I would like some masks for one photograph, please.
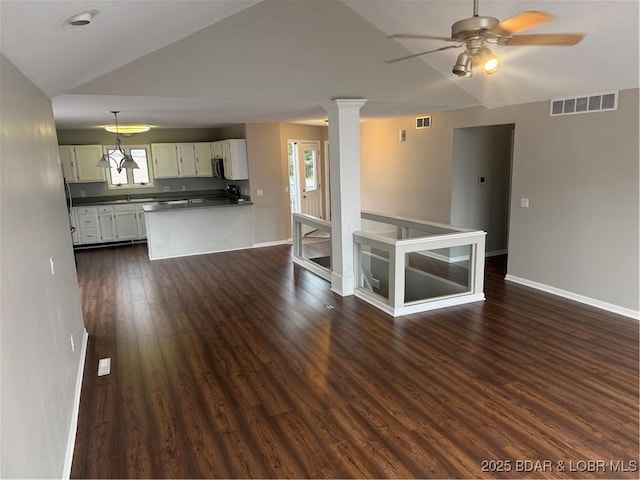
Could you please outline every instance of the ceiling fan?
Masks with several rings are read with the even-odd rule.
[[[571,46],[580,42],[585,35],[581,33],[564,33],[516,35],[516,34],[552,20],[553,16],[547,13],[538,11],[526,11],[501,22],[497,18],[478,15],[478,0],[473,0],[473,17],[457,21],[451,26],[451,37],[414,34],[393,34],[388,38],[424,39],[441,40],[458,44],[406,56],[384,62],[393,63],[428,54],[449,49],[465,47],[465,51],[460,53],[454,66],[452,72],[456,75],[463,77],[471,77],[473,65],[481,65],[486,74],[496,73],[500,66],[500,61],[486,45],[493,44],[501,46]]]

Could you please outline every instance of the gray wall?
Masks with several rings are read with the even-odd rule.
[[[4,57],[0,54],[0,106],[2,120],[0,173],[1,177],[0,203],[1,209],[1,367],[0,477],[62,477],[72,418],[76,382],[80,366],[80,354],[84,329],[61,172],[58,157],[56,134],[50,101]],[[50,257],[54,260],[55,276],[51,274]],[[71,350],[70,335],[75,339],[75,353]]]
[[[328,135],[327,127],[289,124],[285,123],[255,123],[246,125],[246,133],[251,189],[251,198],[254,203],[253,210],[254,243],[280,242],[291,237],[291,224],[290,195],[288,191],[288,169],[287,140],[319,140],[321,148]],[[260,198],[257,194],[257,190],[262,190],[263,194]]]
[[[512,275],[635,311],[639,310],[639,198],[638,89],[620,91],[617,111],[555,117],[549,117],[549,101],[492,109],[480,107],[433,114],[431,129],[415,130],[413,116],[362,123],[361,133],[362,209],[446,222],[451,222],[451,209],[454,129],[515,123],[515,136],[511,192],[508,272]],[[407,129],[407,141],[401,144],[397,138],[399,129]],[[519,206],[521,196],[530,199],[530,208],[524,209]]]
[[[248,165],[251,185],[252,210],[253,216],[254,244],[267,243],[281,241],[288,238],[286,233],[288,220],[286,215],[288,196],[285,190],[287,184],[283,182],[283,175],[281,157],[280,133],[281,125],[277,123],[246,124]],[[262,189],[262,196],[258,196],[257,191]]]
[[[508,238],[509,197],[512,145],[513,125],[499,125],[497,126],[454,129],[453,138],[451,220],[451,224],[467,228],[479,229],[487,232],[486,241],[486,253],[506,253]],[[484,183],[479,182],[480,177],[484,177]]]

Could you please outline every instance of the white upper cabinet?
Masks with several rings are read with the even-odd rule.
[[[61,166],[63,171],[63,175],[67,182],[77,182],[77,170],[75,166],[75,156],[73,146],[69,145],[59,145],[59,154]]]
[[[179,177],[178,160],[177,145],[174,143],[164,143],[160,144],[152,144],[151,149],[154,167],[154,178],[174,178]]]
[[[223,141],[215,141],[217,142],[212,142],[211,147],[212,154],[212,158],[222,158],[223,156],[223,146],[222,148]]]
[[[177,144],[178,160],[179,177],[193,177],[197,176],[196,163],[196,156],[194,144],[191,143],[187,144]]]
[[[246,140],[241,139],[222,140],[222,155],[224,167],[224,175],[226,179],[235,180],[241,180],[248,179],[248,166],[247,157]]]
[[[105,181],[105,170],[96,166],[102,155],[102,145],[61,145],[59,148],[60,159],[65,179],[69,182],[101,182]]]
[[[213,172],[211,159],[213,158],[212,151],[212,142],[201,142],[193,144],[195,149],[196,167],[197,176],[202,177],[213,177]]]
[[[225,179],[238,180],[248,179],[248,172],[246,140],[242,139],[233,139],[213,142],[179,143],[157,143],[151,144],[151,151],[153,162],[155,178],[206,177],[213,177],[212,158],[223,158]]]

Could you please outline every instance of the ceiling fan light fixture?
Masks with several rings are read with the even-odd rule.
[[[462,77],[472,77],[472,66],[473,58],[468,51],[464,52],[460,53],[454,66],[452,72],[456,75]]]
[[[500,67],[500,62],[497,56],[492,53],[490,49],[486,48],[482,48],[478,53],[478,57],[481,63],[486,74],[490,75],[496,72]]]

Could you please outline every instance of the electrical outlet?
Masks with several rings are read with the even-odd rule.
[[[86,196],[85,191],[81,191],[80,194],[81,197],[85,197]]]
[[[75,352],[75,347],[74,343],[73,334],[70,335],[70,340],[72,352]]]
[[[262,189],[258,189],[256,192],[256,193],[258,197],[262,197],[264,194],[264,193]]]
[[[54,261],[53,257],[50,257],[49,261],[50,261],[51,274],[54,275],[55,275]]]
[[[529,208],[529,198],[521,198],[520,201],[520,207],[523,208]]]
[[[109,358],[104,358],[99,360],[98,371],[98,376],[104,376],[110,374],[110,367],[111,359]]]
[[[186,191],[186,186],[184,185],[182,185],[181,188],[182,191]]]
[[[164,186],[163,188],[163,192],[169,192],[170,190],[170,186]]]

